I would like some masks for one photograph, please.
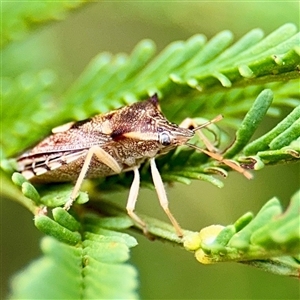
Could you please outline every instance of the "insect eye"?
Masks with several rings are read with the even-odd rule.
[[[162,132],[160,133],[159,134],[159,142],[162,144],[160,145],[167,146],[171,144],[171,139],[170,135],[166,132]]]

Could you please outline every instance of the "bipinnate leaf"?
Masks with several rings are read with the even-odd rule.
[[[45,216],[40,216],[36,217],[35,224],[45,222],[43,231],[49,235],[54,236],[56,238],[48,237],[43,238],[41,246],[43,252],[43,256],[31,264],[13,278],[12,283],[12,293],[10,299],[107,299],[134,299],[138,298],[136,291],[137,285],[137,272],[133,267],[126,263],[129,257],[129,247],[133,247],[137,244],[135,239],[126,234],[107,229],[96,225],[97,216],[93,215],[84,219],[83,225],[79,234],[77,223],[71,215],[67,216],[67,212],[55,212],[54,213],[57,222]],[[72,229],[68,229],[58,224],[65,222],[67,218],[72,220]],[[46,231],[44,229],[48,227]]]
[[[299,276],[299,265],[295,259],[300,251],[300,238],[299,229],[300,219],[299,215],[300,209],[300,191],[293,196],[287,211],[283,212],[279,201],[275,197],[266,203],[255,217],[249,212],[240,217],[234,224],[226,226],[214,225],[203,229],[198,233],[184,230],[184,240],[177,237],[171,225],[149,217],[143,216],[143,220],[147,222],[149,234],[176,244],[184,244],[189,251],[195,251],[195,256],[200,262],[208,264],[225,261],[235,261],[249,264],[280,275]],[[94,210],[110,217],[100,217],[95,214],[91,214],[83,209],[81,213],[80,222],[74,217],[61,208],[55,208],[52,213],[54,220],[45,215],[45,211],[36,209],[38,213],[35,217],[35,224],[41,231],[70,246],[83,247],[90,255],[92,252],[92,258],[100,260],[100,264],[91,258],[92,265],[97,269],[102,264],[102,260],[111,262],[115,261],[122,262],[128,258],[128,251],[122,245],[112,249],[110,244],[94,246],[104,241],[123,242],[129,247],[135,246],[136,242],[131,236],[114,231],[126,229],[134,225],[131,219],[121,210],[106,202],[92,203]],[[57,196],[67,201],[64,190],[57,190]],[[15,176],[20,185],[26,183],[21,176]],[[95,270],[87,267],[86,274],[94,274]],[[97,251],[100,247],[104,251]],[[94,295],[93,288],[90,295]],[[40,197],[42,203],[44,197]]]
[[[136,291],[137,285],[137,271],[125,262],[129,259],[129,248],[136,246],[137,242],[133,237],[117,231],[127,229],[133,225],[132,220],[125,214],[118,214],[112,217],[104,217],[85,209],[78,211],[72,208],[70,212],[58,206],[68,201],[72,188],[69,184],[56,187],[55,192],[51,188],[46,195],[40,194],[21,174],[15,173],[13,177],[15,183],[22,188],[22,192],[26,195],[25,199],[38,198],[39,202],[31,209],[34,214],[34,224],[43,233],[48,236],[42,240],[42,250],[44,255],[30,265],[13,279],[11,299],[132,299],[138,298]],[[88,201],[86,193],[82,193],[78,197]],[[52,212],[53,219],[47,206],[55,207]],[[26,207],[26,200],[23,205]],[[33,188],[35,192],[30,192]]]
[[[298,68],[300,61],[299,53],[295,50],[298,44],[299,34],[293,24],[286,24],[265,38],[262,31],[257,28],[232,45],[233,35],[228,31],[222,32],[207,42],[205,36],[197,34],[186,41],[173,42],[155,57],[155,43],[150,40],[144,40],[139,43],[130,55],[101,53],[93,59],[81,75],[63,95],[54,95],[55,74],[49,70],[34,74],[25,73],[15,78],[4,78],[2,92],[5,117],[2,121],[4,126],[9,125],[9,132],[4,131],[1,141],[2,150],[6,156],[12,155],[35,143],[54,127],[71,120],[81,120],[98,113],[103,113],[130,103],[148,98],[148,96],[158,92],[164,114],[172,118],[171,121],[180,122],[185,117],[199,117],[212,118],[221,113],[225,116],[224,121],[237,129],[240,124],[240,114],[247,112],[256,96],[261,92],[263,83],[283,81],[288,83],[281,83],[281,87],[288,84],[293,78],[299,78]],[[274,103],[294,106],[299,104],[298,86],[294,84],[283,93],[276,95]],[[23,110],[15,109],[27,101]],[[11,119],[17,120],[11,129]],[[275,108],[271,108],[269,113],[274,113]],[[32,122],[27,122],[30,114]],[[49,107],[53,113],[49,115]],[[277,60],[280,55],[279,66]],[[258,88],[253,86],[259,84]]]
[[[167,102],[163,105],[172,113],[184,108],[184,113],[188,113],[187,107],[194,110],[205,104],[201,102],[195,103],[201,96],[213,95],[218,92],[227,93],[232,89],[242,86],[247,87],[258,84],[299,78],[298,68],[300,61],[299,53],[295,50],[298,44],[299,34],[296,27],[292,24],[286,24],[264,38],[263,32],[256,28],[232,45],[233,35],[230,31],[223,31],[207,42],[203,35],[196,35],[185,41],[179,41],[171,43],[157,56],[153,58],[155,46],[150,40],[141,41],[129,56],[113,56],[106,53],[100,54],[93,60],[80,77],[65,95],[64,102],[66,106],[62,108],[62,113],[68,112],[70,118],[82,119],[100,112],[104,112],[120,106],[144,99],[157,92],[162,100]],[[99,104],[99,98],[104,100]],[[130,65],[130,72],[126,71]],[[138,58],[142,63],[137,63]],[[238,101],[244,101],[241,97]],[[168,99],[172,99],[169,104]],[[281,60],[276,59],[280,56]],[[228,101],[225,97],[224,101]]]

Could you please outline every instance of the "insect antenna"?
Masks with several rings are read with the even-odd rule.
[[[219,121],[223,119],[223,116],[220,114],[213,119],[202,124],[198,126],[195,126],[194,129],[191,130],[199,136],[199,137],[204,143],[207,149],[212,152],[216,152],[219,150],[215,147],[214,146],[218,139],[217,138],[217,133],[216,135],[215,131],[211,130],[208,126]],[[213,143],[210,141],[208,139],[202,132],[200,129],[201,129],[204,128],[213,134],[215,140]]]
[[[198,135],[204,143],[206,147],[208,150],[199,147],[193,144],[187,142],[185,145],[198,151],[202,152],[216,160],[228,166],[232,169],[244,175],[247,179],[251,179],[253,177],[252,174],[244,169],[237,163],[233,161],[228,159],[224,159],[224,158],[221,154],[217,153],[218,149],[216,149],[201,131],[200,129],[204,128],[211,124],[215,123],[223,119],[223,115],[219,115],[214,118],[213,119],[193,128],[192,130],[193,132],[198,134]]]
[[[195,145],[190,143],[186,143],[187,146],[196,150],[202,152],[216,160],[228,166],[232,169],[242,174],[248,179],[252,179],[253,177],[253,175],[249,172],[244,169],[234,161],[227,159],[223,159],[225,158],[221,155],[217,153],[209,151],[205,149],[203,149]]]
[[[217,116],[211,120],[204,123],[192,129],[193,132],[199,131],[198,130],[206,127],[211,124],[215,123],[223,119],[223,117],[221,114]]]
[[[206,150],[196,146],[196,145],[188,143],[185,143],[185,145],[198,151],[202,152],[216,160],[226,165],[232,169],[242,174],[248,179],[252,179],[253,177],[253,175],[249,172],[244,169],[234,161],[227,159],[223,159],[225,158],[221,155],[217,153]]]

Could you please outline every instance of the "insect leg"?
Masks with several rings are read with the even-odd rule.
[[[220,154],[208,151],[204,149],[201,149],[199,148],[200,151],[220,162],[223,163],[231,168],[236,171],[242,174],[248,179],[252,179],[253,177],[253,175],[249,172],[244,169],[237,163],[233,161],[228,159],[224,159]]]
[[[160,204],[164,210],[171,222],[178,236],[181,237],[183,236],[182,230],[180,226],[170,211],[168,205],[168,201],[165,190],[164,185],[159,172],[156,165],[155,161],[155,157],[150,159],[150,164],[153,181],[155,186],[160,203]]]
[[[193,119],[187,118],[182,122],[180,126],[186,128],[192,127],[197,129],[196,130],[195,132],[205,145],[207,149],[207,150],[196,147],[194,148],[201,151],[207,155],[211,157],[228,166],[234,170],[244,175],[247,179],[251,179],[253,177],[251,173],[249,172],[248,172],[235,162],[231,160],[227,159],[224,159],[223,156],[217,153],[219,150],[212,145],[211,143],[201,131],[202,130],[197,130],[198,125]],[[222,116],[217,116],[217,117],[207,123],[207,125],[208,125],[217,121],[221,119]],[[205,127],[205,124],[203,124],[203,127]]]
[[[95,154],[99,161],[105,164],[109,167],[116,173],[121,173],[122,170],[117,161],[107,152],[100,147],[96,145],[91,147],[93,154]]]
[[[70,198],[66,203],[64,207],[64,209],[68,210],[71,207],[77,196],[81,186],[89,167],[90,163],[92,159],[93,155],[95,155],[99,161],[105,164],[117,173],[121,173],[121,169],[117,162],[111,155],[101,148],[96,145],[91,147],[88,151],[82,167],[80,173],[78,177],[75,185],[71,194]]]
[[[217,152],[218,150],[201,131],[200,129],[195,131],[195,132],[203,142],[208,150],[212,152]],[[183,120],[179,126],[185,128],[194,127],[192,128],[197,128],[199,125],[194,120],[190,118],[187,118]],[[207,125],[214,122],[211,121],[210,123],[209,121]],[[205,127],[204,125],[203,128]]]
[[[140,168],[138,166],[133,169],[134,173],[134,179],[131,186],[127,203],[126,208],[128,215],[138,224],[143,228],[145,234],[147,234],[146,224],[136,215],[134,211],[136,203],[140,185],[140,177],[138,168]]]

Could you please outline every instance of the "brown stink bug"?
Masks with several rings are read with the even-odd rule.
[[[223,117],[219,116],[212,120],[197,127],[191,119],[187,119],[179,126],[169,122],[160,111],[156,94],[145,101],[135,103],[110,112],[77,122],[72,122],[53,129],[51,135],[43,140],[33,148],[17,158],[18,171],[22,173],[31,183],[42,183],[76,181],[75,185],[69,200],[65,205],[65,209],[69,209],[76,198],[78,194],[84,179],[102,177],[129,171],[134,171],[134,178],[130,190],[126,208],[130,217],[146,231],[146,225],[134,212],[140,184],[139,168],[142,163],[149,159],[153,181],[160,203],[173,225],[178,236],[182,236],[182,231],[178,223],[169,210],[165,188],[155,162],[155,158],[181,145],[186,145],[201,151],[214,158],[226,164],[250,178],[251,174],[230,161],[223,159],[221,155],[215,153],[214,149],[199,130],[214,122],[218,121]],[[207,150],[199,148],[187,142],[197,134],[204,140]]]

